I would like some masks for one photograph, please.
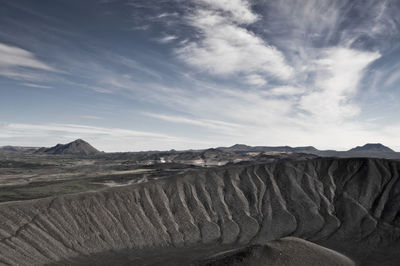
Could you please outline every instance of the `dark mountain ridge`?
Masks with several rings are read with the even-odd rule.
[[[9,145],[7,146],[1,146],[0,148],[0,152],[18,153],[31,152],[37,151],[38,147],[31,147],[17,146],[13,146]]]
[[[266,153],[272,152],[293,153],[306,153],[316,155],[322,157],[334,157],[345,158],[358,157],[377,158],[396,159],[400,159],[400,153],[393,150],[381,144],[367,144],[361,147],[359,146],[354,148],[347,151],[325,150],[319,150],[312,146],[299,147],[281,146],[274,147],[268,146],[254,146],[254,147],[242,144],[237,144],[230,147],[222,147],[216,148],[223,151],[239,153],[249,153],[253,152]]]
[[[362,146],[358,146],[349,150],[349,152],[379,152],[390,153],[394,153],[395,151],[386,146],[383,145],[379,143],[369,143]]]
[[[219,150],[231,152],[305,152],[318,151],[315,147],[309,146],[301,147],[279,146],[250,146],[242,144],[236,144],[230,147],[222,147],[216,148]]]
[[[64,155],[93,155],[101,153],[87,142],[81,139],[78,139],[74,141],[66,144],[57,144],[56,146],[48,148],[42,148],[38,149],[35,153],[41,153],[59,155],[63,154]]]
[[[250,146],[243,144],[236,144],[229,147],[218,147],[217,149],[225,151],[242,152],[301,152],[315,152],[319,151],[330,152],[346,152],[346,151],[326,150],[319,150],[312,146],[302,146],[298,147],[284,146]],[[358,146],[347,151],[348,152],[396,152],[385,145],[378,143],[368,143],[363,146]]]

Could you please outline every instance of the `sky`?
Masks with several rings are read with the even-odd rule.
[[[0,0],[0,145],[51,146],[81,138],[103,151],[177,150],[227,146],[237,143],[271,146],[313,146],[320,149],[346,150],[367,143],[382,143],[400,152],[400,15],[400,0],[141,0]]]

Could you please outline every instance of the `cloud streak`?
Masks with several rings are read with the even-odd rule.
[[[176,116],[160,114],[149,113],[145,113],[145,115],[151,117],[162,120],[174,123],[180,124],[184,124],[196,126],[203,128],[207,128],[224,135],[237,135],[238,133],[237,131],[242,127],[241,125],[227,122],[223,121],[212,120],[206,119],[200,119],[190,118],[182,116]]]
[[[25,79],[30,80],[35,79],[36,75],[37,75],[36,71],[47,71],[56,72],[57,70],[45,63],[41,61],[32,53],[28,51],[15,46],[7,45],[3,43],[0,43],[0,75],[15,79]]]
[[[49,86],[36,84],[32,83],[22,83],[22,85],[29,87],[35,88],[39,88],[50,89],[54,87]]]

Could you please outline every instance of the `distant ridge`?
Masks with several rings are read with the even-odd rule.
[[[362,146],[358,146],[347,151],[325,150],[319,150],[312,146],[302,146],[298,147],[284,146],[251,146],[244,144],[238,144],[228,147],[220,147],[208,149],[194,150],[186,150],[178,151],[174,150],[166,151],[145,151],[137,152],[107,153],[101,152],[96,149],[87,142],[81,139],[79,139],[67,144],[59,144],[53,147],[44,147],[40,148],[36,147],[12,146],[0,146],[0,155],[4,155],[11,156],[23,154],[53,154],[92,155],[100,153],[117,155],[140,154],[144,156],[148,156],[150,160],[159,160],[160,156],[168,156],[182,160],[193,160],[199,156],[203,159],[210,160],[225,158],[229,159],[228,161],[236,156],[241,156],[246,155],[253,156],[249,153],[290,153],[309,154],[324,157],[337,157],[341,158],[358,157],[381,158],[400,160],[400,152],[395,151],[390,148],[379,143],[369,143]]]
[[[379,143],[369,143],[362,146],[358,146],[349,150],[349,152],[381,152],[390,153],[394,153],[395,151]]]
[[[57,144],[56,146],[49,148],[41,148],[36,151],[36,153],[58,154],[66,154],[87,155],[94,155],[100,153],[100,151],[99,151],[92,146],[87,142],[81,139],[78,139],[74,141],[67,144]]]
[[[241,153],[241,154],[252,153],[297,153],[311,154],[323,157],[338,157],[342,158],[357,157],[382,158],[391,159],[400,159],[400,152],[397,152],[379,143],[369,143],[362,146],[358,146],[352,149],[346,151],[326,150],[319,150],[312,146],[297,147],[285,146],[250,146],[243,144],[236,144],[232,146],[228,147],[221,147],[216,149],[226,152]]]
[[[16,153],[33,152],[39,148],[37,147],[33,147],[15,146],[1,146],[0,148],[0,152]]]
[[[5,151],[16,152],[18,151],[18,147],[10,146],[4,146],[0,148]]]
[[[236,144],[230,147],[222,147],[216,148],[223,151],[236,152],[301,152],[314,152],[318,151],[315,147],[311,146],[300,147],[280,146],[273,147],[271,146],[254,146],[254,147],[243,144]]]

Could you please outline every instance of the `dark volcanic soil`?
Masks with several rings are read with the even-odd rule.
[[[185,169],[185,171],[173,172],[161,179],[153,179],[125,186],[53,197],[0,204],[0,263],[7,265],[38,265],[60,263],[74,264],[123,265],[128,262],[132,265],[177,265],[181,263],[209,263],[212,255],[233,247],[243,247],[241,257],[246,265],[293,265],[297,262],[312,265],[347,265],[334,263],[345,259],[341,255],[310,243],[293,240],[286,242],[269,242],[291,236],[308,240],[338,251],[362,265],[399,265],[397,250],[400,234],[400,183],[399,178],[400,162],[380,159],[318,159],[305,160],[281,160],[270,163],[251,162],[243,164],[218,167]],[[214,257],[213,265],[224,265],[238,254],[230,254],[234,257]],[[333,260],[332,264],[314,264],[319,262]],[[287,254],[281,258],[275,254]]]
[[[156,266],[160,265],[167,266],[228,266],[239,265],[256,266],[260,265],[277,266],[281,265],[334,266],[351,266],[355,265],[354,261],[337,252],[298,238],[289,237],[274,241],[270,241],[264,245],[237,246],[227,245],[198,245],[194,247],[183,247],[179,248],[167,247],[136,251],[128,250],[116,252],[112,251],[98,254],[80,257],[52,264],[53,266],[74,265],[84,266],[93,265],[135,265]]]

